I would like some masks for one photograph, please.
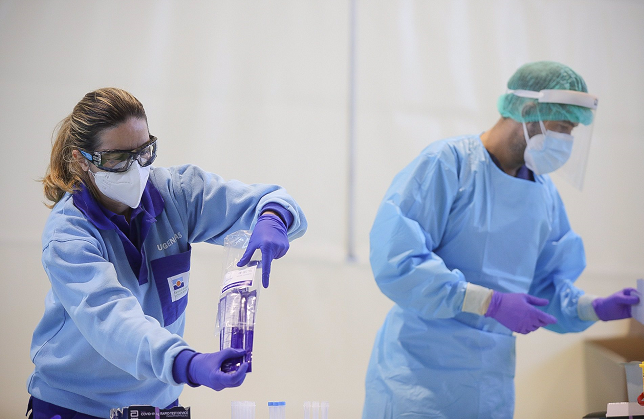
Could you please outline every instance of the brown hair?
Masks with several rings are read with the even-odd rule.
[[[56,134],[53,141],[50,162],[45,175],[41,181],[44,186],[44,193],[46,198],[54,203],[46,206],[52,208],[67,193],[72,193],[83,182],[96,197],[97,192],[88,178],[87,174],[73,157],[72,152],[76,149],[95,151],[100,144],[99,134],[104,130],[115,127],[131,118],[147,119],[143,106],[133,95],[121,89],[115,88],[102,88],[86,94],[69,115],[58,124]]]

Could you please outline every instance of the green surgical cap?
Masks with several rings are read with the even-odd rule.
[[[532,122],[550,120],[562,120],[589,125],[593,120],[593,114],[590,109],[574,105],[551,103],[538,103],[537,99],[520,97],[508,92],[500,97],[497,104],[499,111],[503,117],[508,117],[520,122]],[[539,91],[549,89],[570,90],[588,93],[586,84],[582,77],[570,68],[560,63],[548,61],[541,61],[526,64],[519,68],[508,81],[507,88],[513,90],[520,90]]]

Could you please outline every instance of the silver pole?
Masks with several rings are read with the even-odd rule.
[[[356,262],[355,243],[355,168],[356,128],[355,123],[356,111],[356,31],[357,0],[350,0],[349,23],[349,71],[348,90],[349,94],[348,101],[348,168],[347,191],[347,262]]]

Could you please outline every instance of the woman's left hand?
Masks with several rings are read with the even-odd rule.
[[[260,249],[262,254],[262,283],[264,288],[268,287],[272,259],[278,259],[286,254],[289,248],[289,244],[286,226],[278,216],[270,211],[267,211],[260,215],[252,233],[247,249],[236,266],[241,267],[249,263],[253,254],[256,249]]]

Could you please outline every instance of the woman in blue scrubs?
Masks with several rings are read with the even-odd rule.
[[[303,213],[295,201],[280,186],[226,181],[193,165],[164,168],[152,167],[159,141],[150,133],[144,108],[134,96],[120,89],[106,88],[88,93],[61,123],[53,146],[50,165],[43,180],[45,196],[54,203],[42,236],[42,263],[52,285],[45,299],[45,312],[33,335],[31,355],[35,368],[28,381],[31,414],[34,419],[82,419],[109,418],[110,409],[132,405],[176,406],[184,384],[209,387],[215,390],[238,386],[243,382],[247,368],[246,362],[236,371],[226,374],[219,369],[224,360],[241,356],[244,351],[229,349],[215,353],[198,353],[183,340],[189,282],[191,242],[222,244],[226,234],[243,229],[254,229],[247,251],[241,262],[248,261],[254,250],[262,250],[263,284],[267,288],[271,261],[287,253],[289,241],[304,234],[307,224]]]
[[[559,333],[583,331],[597,320],[607,321],[631,317],[631,306],[640,300],[628,288],[603,299],[588,295],[573,285],[586,265],[582,239],[571,229],[563,203],[548,174],[562,166],[576,149],[583,153],[570,161],[583,163],[598,99],[588,94],[584,80],[570,68],[554,62],[538,62],[522,66],[508,82],[508,91],[498,102],[501,118],[494,127],[480,135],[471,135],[434,142],[395,177],[380,206],[371,231],[371,265],[378,287],[395,302],[377,335],[367,373],[363,419],[419,419],[512,418],[514,409],[515,333],[529,333],[543,326]],[[583,164],[566,169],[574,183],[583,177]]]

